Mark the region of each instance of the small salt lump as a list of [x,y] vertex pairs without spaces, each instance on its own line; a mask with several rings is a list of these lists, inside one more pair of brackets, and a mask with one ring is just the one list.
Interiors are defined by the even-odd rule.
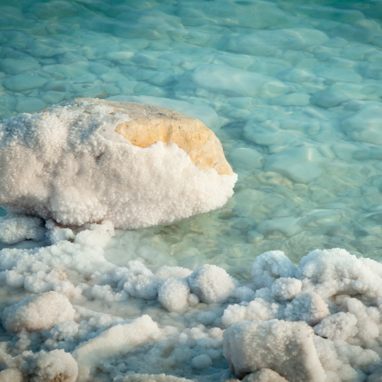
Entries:
[[169,311],[174,312],[180,312],[184,310],[188,305],[188,299],[190,292],[189,286],[186,281],[172,278],[165,281],[160,287],[158,291],[158,299],[162,306]]
[[0,241],[6,244],[14,244],[24,240],[40,240],[44,237],[45,231],[42,220],[36,217],[21,216],[13,215],[8,215],[5,217],[0,219]]
[[[41,351],[37,353],[26,351],[15,357],[7,361],[7,370],[12,370],[5,373],[5,377],[14,376],[16,380],[8,380],[11,382],[18,382],[21,373],[22,379],[19,381],[57,382],[55,381],[74,382],[77,380],[78,372],[78,366],[71,354],[67,353],[63,350],[56,350],[58,349],[49,352]],[[7,381],[7,379],[2,379],[3,375],[4,374],[0,373],[0,381]]]
[[231,369],[238,378],[242,378],[249,373],[266,368],[272,369],[291,382],[326,382],[326,374],[319,361],[313,340],[313,330],[303,322],[296,323],[276,320],[264,321],[240,322],[233,324],[226,329],[223,336],[223,345],[224,355],[229,362]]
[[293,278],[287,278],[283,277],[276,280],[273,284],[271,290],[274,299],[281,302],[286,301],[290,301],[294,299],[297,295],[301,293],[302,286],[302,282],[300,280]]
[[196,269],[189,277],[188,280],[191,290],[201,301],[206,303],[223,302],[230,296],[231,292],[236,288],[233,280],[223,268],[208,264]]
[[157,293],[158,281],[151,271],[147,268],[139,261],[129,261],[125,267],[117,268],[114,274],[114,279],[118,281],[119,285],[123,285],[124,291],[130,295],[137,298],[147,299],[148,300],[157,298]]
[[257,257],[253,264],[252,273],[255,289],[265,288],[263,287],[271,288],[274,281],[281,277],[294,277],[297,270],[296,266],[292,263],[288,257],[281,251],[270,251],[264,253]]
[[288,304],[285,310],[285,319],[289,321],[298,321],[302,320],[313,326],[317,324],[324,318],[330,314],[327,304],[324,301],[317,293],[313,292],[304,292],[296,297],[292,302]]
[[357,324],[357,319],[354,314],[350,313],[339,312],[324,318],[319,324],[314,327],[315,334],[319,335],[319,336],[333,340],[345,340],[349,337],[353,337],[358,333]]
[[20,332],[24,330],[29,332],[46,330],[51,328],[60,323],[73,320],[76,312],[66,296],[53,291],[42,294],[32,296],[22,300],[18,303],[4,309],[2,316],[2,323],[6,331],[16,333]]

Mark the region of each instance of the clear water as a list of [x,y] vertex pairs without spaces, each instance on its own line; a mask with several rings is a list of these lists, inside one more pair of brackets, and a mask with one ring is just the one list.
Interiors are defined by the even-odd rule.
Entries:
[[[354,254],[380,259],[382,251],[382,147],[382,21],[382,1],[291,0],[287,1],[206,1],[102,0],[56,1],[0,0],[0,119],[24,112],[34,112],[61,101],[75,97],[109,98],[118,96],[155,97],[171,107],[171,100],[185,101],[193,108],[208,107],[207,120],[215,121],[213,127],[223,144],[226,156],[239,177],[234,196],[222,209],[170,225],[132,231],[119,231],[107,249],[106,258],[118,265],[132,259],[139,259],[153,270],[164,264],[195,268],[206,263],[219,265],[241,281],[249,279],[251,264],[256,256],[268,250],[283,250],[295,263],[312,249],[342,247]],[[134,98],[142,103],[148,98]]]

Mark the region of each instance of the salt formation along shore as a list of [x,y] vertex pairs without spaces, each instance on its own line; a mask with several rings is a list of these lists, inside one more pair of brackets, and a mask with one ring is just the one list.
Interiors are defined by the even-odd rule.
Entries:
[[[137,259],[118,265],[107,259],[107,247],[117,228],[133,228],[171,222],[222,206],[231,195],[236,178],[226,160],[218,139],[197,120],[161,108],[85,99],[64,103],[37,114],[25,114],[3,121],[0,135],[0,203],[11,212],[0,220],[0,239],[5,243],[14,244],[25,239],[40,240],[47,237],[47,246],[3,248],[0,252],[0,292],[9,298],[1,312],[0,367],[0,382],[104,381],[123,382],[141,381],[208,382],[241,379],[246,382],[376,382],[382,380],[382,264],[368,258],[358,258],[342,249],[316,250],[306,255],[297,267],[282,251],[269,251],[257,257],[253,264],[251,280],[244,285],[215,264],[206,264],[194,270],[172,264],[151,269]],[[137,134],[143,120],[149,122],[143,142]],[[196,144],[190,145],[191,138],[197,136]]]
[[215,134],[196,119],[167,109],[139,104],[88,99],[76,99],[34,114],[25,113],[6,120],[0,126],[0,204],[10,212],[32,215],[54,220],[63,225],[77,226],[109,220],[118,228],[136,228],[172,222],[221,207],[233,195],[233,187],[237,178],[224,156],[222,146]]

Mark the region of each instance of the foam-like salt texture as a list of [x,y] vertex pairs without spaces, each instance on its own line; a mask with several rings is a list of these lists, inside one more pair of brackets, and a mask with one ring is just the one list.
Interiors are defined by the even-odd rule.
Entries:
[[8,215],[5,217],[0,219],[0,241],[6,244],[14,244],[24,240],[34,240],[39,241],[44,237],[45,231],[41,219],[36,217],[16,216]]
[[56,325],[68,321],[72,321],[74,318],[75,312],[67,297],[52,291],[41,295],[33,296],[24,299],[16,304],[4,309],[2,313],[2,324],[7,331],[16,333],[24,330],[27,331],[38,331],[51,329]]
[[165,375],[208,382],[240,377],[263,370],[250,378],[276,374],[265,371],[271,369],[290,382],[342,381],[347,382],[376,380],[382,369],[382,316],[382,289],[371,287],[382,282],[380,264],[372,260],[359,258],[341,249],[315,250],[303,258],[298,268],[280,251],[269,251],[255,259],[252,269],[253,280],[242,285],[219,266],[206,265],[193,271],[176,265],[158,267],[155,272],[137,260],[121,265],[112,264],[105,257],[105,249],[114,233],[111,222],[69,230],[47,222],[47,234],[56,240],[49,246],[31,249],[4,249],[0,251],[0,279],[2,290],[16,290],[33,293],[37,288],[45,290],[42,295],[29,297],[4,309],[2,317],[4,327],[8,330],[0,347],[0,361],[6,369],[0,375],[5,380],[28,374],[26,365],[40,373],[47,361],[53,367],[44,374],[59,370],[70,378],[78,373],[78,381],[88,381],[103,376],[105,380],[130,381],[149,379],[161,381]]
[[200,170],[191,161],[188,155],[174,143],[165,144],[159,141],[146,148],[134,146],[113,130],[118,124],[129,119],[128,115],[88,100],[63,103],[52,108],[47,112],[20,115],[4,121],[0,126],[0,160],[2,164],[0,171],[0,203],[10,211],[40,216],[46,219],[52,219],[63,225],[81,225],[110,219],[117,228],[135,228],[173,222],[223,206],[232,195],[237,176],[219,175],[214,169]]
[[[54,350],[50,352],[41,351],[36,353],[30,351],[26,351],[17,356],[7,360],[7,368],[5,371],[0,373],[0,380],[6,382],[28,381],[57,381],[74,382],[77,380],[78,372],[77,364],[72,355],[67,353],[62,350]],[[13,380],[8,378],[16,378]],[[2,375],[4,372],[5,376]]]

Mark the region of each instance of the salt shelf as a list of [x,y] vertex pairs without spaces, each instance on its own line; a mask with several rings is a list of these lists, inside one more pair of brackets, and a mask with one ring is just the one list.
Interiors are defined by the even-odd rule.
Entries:
[[[18,287],[20,302],[8,303],[2,314],[2,323],[5,330],[1,344],[1,356],[6,369],[0,373],[0,377],[18,371],[27,377],[31,371],[23,366],[25,362],[32,362],[37,374],[44,372],[44,357],[53,357],[50,363],[54,371],[60,370],[78,381],[99,380],[144,380],[150,373],[160,380],[162,374],[201,381],[212,381],[242,377],[252,372],[271,369],[290,382],[371,381],[382,371],[382,314],[382,265],[370,259],[357,257],[342,249],[316,250],[305,256],[297,267],[280,251],[266,252],[254,260],[251,281],[243,284],[228,275],[224,269],[214,265],[208,265],[192,270],[174,265],[150,269],[137,259],[119,266],[107,261],[105,249],[114,234],[112,223],[106,222],[100,225],[86,226],[75,231],[47,223],[46,233],[55,239],[55,244],[35,249],[4,249],[0,252],[1,288],[6,294]],[[31,297],[22,298],[24,292],[32,293]]]

